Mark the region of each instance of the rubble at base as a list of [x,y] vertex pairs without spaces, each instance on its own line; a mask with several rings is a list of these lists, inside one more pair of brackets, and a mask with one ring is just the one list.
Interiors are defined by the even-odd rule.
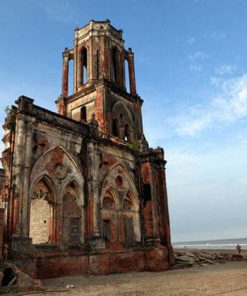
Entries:
[[5,293],[13,293],[31,291],[43,290],[41,281],[37,279],[34,279],[29,276],[21,270],[15,265],[13,263],[7,262],[8,263],[4,263],[0,264],[0,294]]
[[246,258],[239,254],[233,254],[230,252],[209,252],[202,250],[176,250],[174,251],[175,261],[176,263],[175,268],[183,268],[197,266],[204,266],[217,264],[221,263],[225,263],[229,261],[242,261],[247,260],[247,258]]

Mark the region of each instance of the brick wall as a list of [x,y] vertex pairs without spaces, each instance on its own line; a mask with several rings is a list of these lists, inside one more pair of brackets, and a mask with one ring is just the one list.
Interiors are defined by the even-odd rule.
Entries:
[[119,251],[105,251],[95,254],[88,255],[76,253],[68,255],[62,254],[56,254],[38,258],[36,262],[36,278],[42,279],[68,275],[83,274],[92,274],[99,275],[113,273],[137,271],[161,271],[169,268],[169,265],[167,255],[167,248],[158,245],[157,247],[145,250]]

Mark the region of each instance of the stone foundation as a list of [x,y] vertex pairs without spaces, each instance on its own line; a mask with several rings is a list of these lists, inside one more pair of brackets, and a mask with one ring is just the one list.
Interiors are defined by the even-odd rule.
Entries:
[[168,252],[166,247],[162,246],[152,248],[133,250],[104,250],[87,254],[85,252],[75,251],[68,253],[49,249],[45,252],[33,254],[33,256],[28,255],[22,255],[22,258],[17,258],[18,254],[13,260],[18,267],[34,278],[42,279],[63,276],[80,274],[103,275],[114,273],[119,273],[135,271],[161,271],[169,268]]

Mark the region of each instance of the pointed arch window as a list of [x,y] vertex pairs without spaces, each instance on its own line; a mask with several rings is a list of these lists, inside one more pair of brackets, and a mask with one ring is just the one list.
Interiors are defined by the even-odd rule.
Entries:
[[115,208],[115,204],[113,199],[109,196],[105,196],[107,197],[104,197],[103,202],[103,208],[108,209],[113,209]]
[[87,74],[88,74],[87,71],[87,49],[84,47],[81,52],[81,75],[82,79],[81,83],[84,84],[88,83],[87,82],[87,77],[88,79]]

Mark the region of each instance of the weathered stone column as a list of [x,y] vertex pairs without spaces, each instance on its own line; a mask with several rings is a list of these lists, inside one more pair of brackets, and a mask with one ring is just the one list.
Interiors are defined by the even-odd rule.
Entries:
[[[24,96],[20,96],[16,102],[18,105],[18,113],[16,119],[15,142],[14,154],[13,167],[13,178],[14,182],[10,185],[14,189],[13,196],[14,201],[13,222],[13,234],[18,237],[25,236],[27,235],[28,227],[28,211],[27,207],[28,199],[29,177],[31,164],[32,132],[32,122],[29,122],[30,117],[28,116],[32,111],[33,99]],[[25,221],[25,235],[23,232],[23,218]]]
[[77,57],[76,55],[77,60],[75,60],[77,64],[76,66],[77,68],[77,91],[78,91],[82,84],[83,79],[83,75],[82,58],[82,48],[79,48],[75,50],[77,53]]
[[25,153],[24,143],[25,139],[25,126],[24,115],[20,114],[18,114],[16,124],[16,137],[15,146],[14,161],[13,176],[15,176],[15,184],[12,184],[12,186],[15,185],[16,190],[14,193],[14,200],[13,223],[13,233],[19,236],[21,235],[21,228],[22,214],[20,210],[22,208],[23,196],[23,176],[24,158],[23,156]]
[[150,240],[151,239],[157,238],[158,229],[157,226],[156,215],[157,211],[156,206],[156,192],[154,184],[155,180],[153,173],[152,163],[151,162],[148,155],[147,155],[146,159],[142,159],[141,170],[141,175],[143,186],[143,194],[144,202],[143,207],[144,229],[146,238]]
[[68,95],[68,83],[69,67],[69,52],[68,48],[65,48],[63,54],[63,66],[62,83],[62,95],[63,97],[67,97]]
[[131,94],[135,96],[137,95],[136,90],[135,72],[134,63],[134,53],[133,53],[131,48],[129,48],[128,51],[128,61],[129,75],[130,91]]
[[88,176],[88,207],[87,211],[88,217],[88,231],[89,237],[100,237],[99,222],[99,193],[98,170],[99,158],[98,160],[97,148],[95,147],[95,143],[89,143],[88,146],[88,169],[89,167]]
[[164,211],[162,217],[160,217],[163,221],[164,233],[166,241],[166,245],[168,250],[169,262],[170,266],[175,264],[175,259],[173,254],[173,250],[171,242],[170,225],[169,213],[168,206],[167,187],[166,184],[165,163],[164,165],[160,167],[158,174],[159,185],[160,187],[160,192],[161,196],[160,196],[162,207]]
[[154,238],[159,238],[158,225],[158,221],[157,204],[157,193],[158,195],[156,181],[157,180],[156,171],[154,165],[155,164],[151,164],[151,192],[153,207],[152,206],[153,222],[153,234]]
[[78,85],[78,60],[79,56],[78,45],[78,40],[79,36],[78,34],[79,28],[76,28],[75,31],[74,48],[74,61],[73,78],[73,92],[75,93],[78,91],[78,87],[81,85]]
[[23,207],[21,212],[22,212],[21,234],[23,236],[28,237],[29,233],[29,202],[31,198],[29,194],[33,194],[29,191],[30,183],[31,164],[32,148],[33,126],[33,121],[31,121],[27,123],[26,127],[25,156],[22,157],[25,159],[25,165],[23,171],[23,193],[22,191],[23,197]]
[[57,99],[56,103],[57,107],[57,111],[60,115],[67,116],[67,112],[66,99],[62,96],[61,96]]
[[63,209],[62,205],[62,201],[58,201],[54,207],[54,221],[56,226],[55,227],[55,233],[53,238],[52,239],[54,243],[57,243],[61,248],[63,244],[62,239],[62,233],[63,219],[63,215],[62,213]]

